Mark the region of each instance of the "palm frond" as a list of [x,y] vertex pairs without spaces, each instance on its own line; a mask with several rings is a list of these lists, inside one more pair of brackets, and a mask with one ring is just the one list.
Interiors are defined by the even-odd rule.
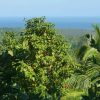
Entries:
[[89,48],[85,53],[83,57],[83,61],[87,60],[88,58],[95,57],[98,55],[100,55],[98,51],[96,50],[98,49],[93,48]]
[[98,25],[94,25],[94,28],[96,32],[95,39],[96,43],[96,47],[99,51],[100,49],[100,29]]

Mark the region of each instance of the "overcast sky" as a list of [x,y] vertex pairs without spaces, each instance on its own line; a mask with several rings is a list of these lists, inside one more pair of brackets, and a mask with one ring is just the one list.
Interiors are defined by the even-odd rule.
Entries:
[[100,17],[100,0],[0,0],[0,17],[35,17],[33,16],[37,17],[39,16],[56,17],[71,17],[69,16],[76,17]]

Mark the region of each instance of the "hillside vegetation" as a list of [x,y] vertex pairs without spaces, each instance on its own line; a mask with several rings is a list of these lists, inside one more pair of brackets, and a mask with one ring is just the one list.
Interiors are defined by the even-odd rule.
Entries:
[[98,26],[96,25],[94,26],[95,32],[95,34],[92,33],[83,35],[81,35],[78,39],[76,34],[75,37],[66,36],[66,38],[63,37],[58,30],[55,29],[55,25],[51,23],[46,21],[45,17],[42,17],[38,18],[31,18],[33,19],[26,20],[25,29],[23,29],[21,33],[19,30],[17,34],[14,30],[10,31],[7,31],[3,32],[3,35],[0,41],[0,100],[99,100],[100,96],[100,30]]

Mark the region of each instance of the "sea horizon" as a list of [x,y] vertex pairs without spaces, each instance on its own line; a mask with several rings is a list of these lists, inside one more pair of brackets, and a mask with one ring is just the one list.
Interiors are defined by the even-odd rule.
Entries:
[[[100,18],[98,17],[46,17],[46,21],[50,22],[56,25],[54,26],[57,28],[75,29],[92,29],[93,28],[93,24],[97,24],[100,25]],[[25,20],[23,19],[29,20],[27,19],[33,18],[35,17],[0,17],[0,28],[6,28],[4,27],[9,28],[19,28],[17,27],[22,28],[26,27],[25,26]]]

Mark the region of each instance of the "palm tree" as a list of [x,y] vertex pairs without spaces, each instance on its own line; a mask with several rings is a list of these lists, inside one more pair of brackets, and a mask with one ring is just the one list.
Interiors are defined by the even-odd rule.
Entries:
[[[87,46],[86,44],[81,47],[78,52],[78,56],[77,54],[78,58],[80,58],[80,60],[86,60],[90,58],[94,59],[92,60],[97,60],[98,61],[99,60],[100,62],[100,29],[98,25],[95,25],[93,26],[96,32],[95,31],[95,35],[91,34],[90,36],[90,34],[86,34],[86,37],[89,42],[89,43]],[[95,63],[95,62],[94,61],[94,63]]]
[[[83,68],[79,70],[84,70],[84,74],[82,72],[81,75],[76,76],[77,77],[77,80],[74,81],[77,81],[77,83],[79,83],[78,86],[81,83],[80,79],[82,80],[82,84],[85,86],[86,85],[87,86],[88,85],[88,96],[83,96],[83,100],[98,100],[98,97],[100,97],[100,94],[98,95],[98,91],[99,91],[98,89],[100,89],[100,29],[98,25],[94,25],[93,27],[94,27],[95,30],[95,35],[92,34],[90,35],[90,34],[86,34],[86,37],[89,42],[89,44],[88,45],[85,44],[85,45],[82,46],[82,47],[79,49],[79,52],[78,52],[78,58],[80,58],[80,61],[86,63],[87,62],[87,64],[84,64]],[[85,85],[83,84],[85,82]],[[81,87],[84,87],[81,85]],[[93,96],[94,96],[94,99],[93,99]],[[80,79],[78,77],[80,77]],[[87,83],[87,82],[89,82]],[[89,67],[90,66],[90,67]],[[74,77],[75,77],[75,76]],[[83,80],[82,80],[83,79]],[[78,81],[77,80],[78,80]],[[80,82],[79,82],[80,81]],[[92,98],[92,99],[91,99]]]

